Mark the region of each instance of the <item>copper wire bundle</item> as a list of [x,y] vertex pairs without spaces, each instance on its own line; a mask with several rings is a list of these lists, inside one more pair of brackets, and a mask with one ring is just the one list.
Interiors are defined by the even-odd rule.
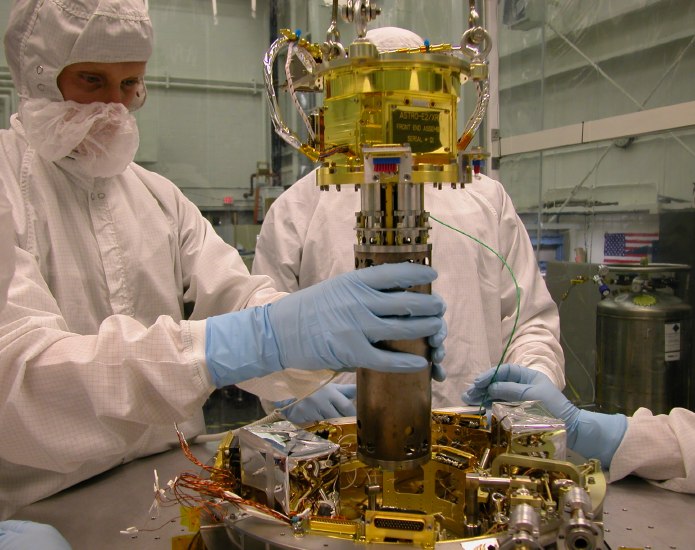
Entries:
[[[182,451],[188,460],[216,479],[206,479],[197,474],[190,472],[183,472],[175,479],[172,485],[172,491],[177,501],[184,506],[202,508],[212,517],[221,521],[223,509],[219,501],[229,502],[237,505],[251,507],[284,522],[290,523],[291,521],[289,517],[260,503],[245,499],[232,492],[236,482],[236,477],[228,470],[217,468],[204,464],[193,455],[183,433],[176,426],[176,430]],[[210,497],[216,501],[205,497]]]

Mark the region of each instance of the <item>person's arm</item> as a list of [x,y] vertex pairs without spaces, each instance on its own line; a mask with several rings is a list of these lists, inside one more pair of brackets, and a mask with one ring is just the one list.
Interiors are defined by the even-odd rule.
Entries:
[[630,474],[634,474],[652,481],[661,487],[678,492],[695,493],[695,412],[680,408],[673,408],[669,414],[654,415],[648,410],[640,407],[628,421],[627,431],[611,462],[610,471],[610,481],[616,481]]
[[[560,329],[558,310],[549,293],[539,270],[531,243],[527,232],[516,212],[510,198],[497,182],[493,182],[498,186],[500,252],[513,271],[519,285],[521,294],[519,319],[507,354],[504,358],[504,362],[522,365],[543,373],[561,390],[565,384],[564,367],[564,355],[559,341]],[[505,346],[512,330],[516,313],[516,289],[507,269],[500,265],[502,272],[501,283],[502,331],[502,339]]]
[[0,521],[0,550],[70,550],[70,546],[58,531],[50,525],[28,521],[16,520]]
[[462,396],[463,401],[472,405],[482,404],[488,406],[493,401],[513,401],[540,400],[549,412],[566,423],[569,446],[584,456],[600,458],[604,468],[609,469],[610,481],[614,482],[632,473],[673,491],[695,493],[695,412],[676,407],[667,415],[653,415],[648,409],[640,408],[630,419],[621,414],[603,414],[578,409],[541,373],[515,365],[503,365],[497,370],[493,368],[478,377]]
[[[304,245],[311,220],[322,192],[316,185],[315,170],[296,182],[276,199],[265,216],[259,236],[257,240],[252,269],[252,273],[267,275],[274,281],[274,287],[281,291],[292,292],[308,285],[300,283],[300,271],[302,264]],[[346,227],[345,231],[353,231],[352,227]],[[332,238],[328,234],[325,238]],[[334,190],[327,192],[338,192]]]
[[624,415],[595,413],[579,409],[570,402],[545,374],[517,365],[502,364],[499,368],[492,368],[478,377],[462,396],[462,400],[468,404],[489,406],[492,401],[541,401],[554,417],[564,421],[567,433],[567,446],[586,458],[598,458],[605,469],[610,467],[612,459],[622,440],[627,428],[627,421]]
[[[205,333],[207,317],[262,304],[284,295],[273,290],[267,277],[251,277],[235,249],[223,242],[195,207],[169,180],[134,165],[114,182],[109,205],[118,247],[109,253],[117,256],[123,271],[120,279],[103,281],[115,286],[104,290],[99,282],[106,270],[95,246],[90,247],[90,229],[77,230],[78,245],[44,232],[32,237],[33,228],[45,227],[30,217],[16,219],[20,246],[15,248],[17,266],[7,306],[0,316],[0,437],[2,441],[0,459],[50,471],[72,471],[90,460],[108,460],[132,454],[139,438],[152,426],[167,427],[200,414],[201,406],[214,387],[205,362]],[[16,184],[7,188],[15,211],[44,216],[61,231],[61,220],[35,209],[44,206],[32,198],[43,190],[30,188],[28,200]],[[83,263],[73,267],[60,260],[46,260],[46,243],[75,255]],[[65,201],[63,213],[70,220],[82,220],[85,212],[76,200]],[[83,271],[84,283],[71,279],[76,270]],[[57,180],[67,191],[70,187]]]
[[[199,210],[173,183],[160,175],[146,170],[136,165],[132,165],[134,172],[147,187],[170,227],[170,238],[175,240],[174,246],[175,256],[171,269],[176,272],[176,292],[184,291],[182,296],[184,317],[190,320],[200,320],[215,315],[261,305],[277,300],[286,294],[277,288],[269,277],[261,275],[250,277],[248,269],[237,251],[219,236],[208,221],[204,219]],[[147,223],[142,231],[147,233]]]
[[[120,221],[112,225],[118,246],[107,251],[119,259],[122,277],[106,280],[96,246],[84,246],[94,233],[88,229],[74,233],[74,240],[54,238],[65,227],[53,208],[48,212],[42,212],[44,186],[30,187],[21,194],[18,181],[7,188],[16,215],[16,274],[10,288],[8,305],[0,314],[0,448],[0,468],[4,495],[0,496],[0,518],[14,468],[23,468],[33,487],[9,496],[16,504],[22,497],[35,500],[126,460],[161,450],[177,439],[172,423],[192,420],[186,435],[193,436],[202,428],[201,406],[214,387],[205,362],[206,317],[265,303],[284,295],[273,290],[267,277],[251,277],[235,249],[224,243],[191,203],[169,181],[137,167],[141,180],[134,179],[131,173],[113,184],[109,213]],[[85,217],[80,202],[67,199],[60,216],[73,221]],[[38,482],[52,472],[50,482]],[[59,180],[59,184],[68,192],[72,190]],[[106,283],[121,285],[107,289]]]
[[0,441],[0,518],[7,517],[20,507],[45,497],[126,461],[170,447],[177,440],[172,423],[179,422],[189,437],[203,430],[201,408],[213,387],[203,361],[204,321],[199,321],[201,334],[200,356],[194,352],[192,323],[162,317],[150,328],[125,315],[113,315],[104,320],[96,335],[81,335],[70,331],[54,299],[42,279],[33,257],[21,249],[18,255],[17,270],[11,286],[9,303],[0,314]]
[[[135,436],[151,425],[171,425],[189,418],[198,411],[213,388],[204,361],[204,321],[178,322],[164,315],[149,327],[126,315],[111,315],[102,322],[96,334],[82,335],[70,331],[33,258],[28,252],[17,248],[17,265],[7,305],[0,314],[0,440],[0,458],[9,462],[51,471],[71,471],[84,462],[127,454]],[[200,339],[200,351],[195,351],[194,338]]]

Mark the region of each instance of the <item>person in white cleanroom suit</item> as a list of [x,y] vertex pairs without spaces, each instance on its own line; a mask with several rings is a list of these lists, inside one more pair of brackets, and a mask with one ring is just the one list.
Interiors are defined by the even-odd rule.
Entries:
[[[438,407],[460,405],[460,394],[476,376],[499,362],[513,326],[516,307],[515,287],[507,270],[498,258],[475,241],[431,221],[432,265],[439,273],[432,290],[444,298],[447,305],[445,317],[448,328],[445,383],[432,384],[432,403]],[[538,269],[528,235],[507,194],[499,183],[481,174],[463,189],[425,187],[425,209],[442,221],[468,233],[490,246],[504,257],[516,275],[521,291],[520,317],[505,362],[519,364],[544,373],[560,388],[564,387],[564,357],[559,341],[559,316]],[[274,202],[265,218],[256,247],[252,273],[271,275],[277,288],[291,292],[308,287],[337,274],[354,269],[355,213],[360,210],[360,194],[351,189],[319,191],[314,171],[295,183]],[[331,384],[285,411],[289,419],[299,422],[324,417],[355,414],[351,399],[355,387]],[[410,31],[392,27],[369,30],[366,36],[381,50],[422,46],[424,40]],[[348,375],[340,375],[335,381],[346,381]]]
[[647,408],[640,408],[629,419],[621,414],[603,414],[578,409],[563,395],[543,373],[536,372],[513,365],[502,365],[497,372],[494,368],[479,376],[462,396],[463,401],[474,406],[483,403],[487,406],[493,401],[513,401],[540,400],[552,414],[565,422],[567,428],[568,446],[586,458],[599,458],[604,468],[609,470],[610,481],[616,481],[630,474],[634,474],[652,481],[658,486],[677,492],[695,493],[695,412],[681,408],[673,408],[668,415],[662,414],[654,416]]
[[[28,521],[12,520],[0,521],[0,550],[24,550],[38,548],[49,550],[70,550],[70,546],[57,530],[51,526]],[[1,187],[0,190],[0,242],[0,311],[5,306],[9,284],[14,272],[14,239],[10,237],[13,233],[12,209]]]
[[0,234],[3,238],[0,238],[0,311],[6,305],[8,289],[14,272],[15,259],[14,258],[14,241],[11,237],[13,234],[13,226],[12,209],[1,187],[0,188]]
[[319,288],[287,295],[274,290],[268,277],[250,276],[236,250],[222,241],[192,203],[170,181],[131,162],[138,144],[136,123],[130,111],[145,100],[144,70],[152,49],[152,28],[142,0],[15,0],[4,41],[6,56],[20,101],[9,130],[0,131],[0,179],[13,210],[16,270],[0,320],[0,520],[10,515],[13,510],[129,460],[167,448],[176,442],[175,421],[189,437],[204,430],[201,406],[214,388],[272,374],[286,377],[285,369],[340,370],[359,363],[387,372],[427,368],[425,358],[379,350],[372,342],[428,336],[439,362],[443,355],[443,301],[436,296],[414,297],[412,292],[391,293],[380,290],[429,283],[437,276],[431,268],[402,264],[334,278]]

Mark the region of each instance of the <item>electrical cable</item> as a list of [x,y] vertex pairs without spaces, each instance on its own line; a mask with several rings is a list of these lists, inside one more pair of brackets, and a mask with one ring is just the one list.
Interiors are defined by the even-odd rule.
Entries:
[[[443,226],[448,228],[465,236],[482,246],[494,254],[503,264],[510,274],[515,285],[516,297],[516,308],[514,322],[508,339],[492,378],[490,384],[494,383],[499,369],[503,363],[516,331],[520,313],[520,288],[514,273],[510,266],[502,256],[490,246],[473,236],[438,219],[430,214],[429,218]],[[483,405],[487,399],[488,395],[487,388],[482,400],[479,411],[479,415],[483,416]]]
[[[333,372],[331,376],[324,381],[317,387],[304,395],[281,407],[275,409],[269,414],[261,418],[236,429],[231,431],[233,436],[236,436],[239,430],[263,424],[267,424],[281,420],[286,420],[282,412],[292,406],[309,397],[327,385],[337,376],[338,372]],[[202,434],[197,436],[192,439],[192,443],[197,443],[214,442],[219,441],[227,435],[229,431],[221,432],[207,434]]]
[[[312,141],[315,140],[315,134],[310,121],[299,102],[291,74],[291,60],[296,54],[296,47],[294,42],[289,42],[288,47],[288,51],[285,66],[286,78],[286,82],[290,97],[307,130]],[[298,54],[297,56],[307,69],[308,69],[305,58],[301,57]]]
[[[494,254],[503,264],[510,274],[515,285],[516,299],[516,304],[514,322],[509,337],[496,367],[496,370],[490,383],[494,382],[499,368],[503,363],[516,331],[520,313],[520,297],[521,293],[517,280],[513,271],[502,255],[485,243],[473,236],[438,219],[430,214],[429,218],[445,227],[465,236],[482,246]],[[331,382],[338,374],[333,372],[332,376],[325,381],[315,389],[294,401],[280,408],[276,409],[270,414],[241,428],[234,429],[233,435],[245,427],[268,423],[283,419],[282,411],[296,404],[305,399]],[[221,432],[219,433],[198,435],[192,440],[196,443],[215,441],[221,440],[229,432]],[[484,403],[487,397],[487,391],[482,401]],[[480,416],[482,416],[482,410],[483,406],[481,402]]]

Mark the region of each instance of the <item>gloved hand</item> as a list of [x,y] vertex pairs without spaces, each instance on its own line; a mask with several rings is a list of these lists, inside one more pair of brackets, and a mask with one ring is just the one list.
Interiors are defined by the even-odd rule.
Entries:
[[[565,422],[568,438],[568,446],[586,458],[599,458],[604,468],[609,468],[613,456],[620,444],[627,428],[627,418],[621,414],[603,414],[581,410],[570,402],[545,374],[519,365],[502,364],[495,377],[495,368],[490,369],[475,379],[474,383],[462,396],[463,401],[472,405],[480,405],[487,391],[486,407],[493,401],[541,401],[552,415]],[[496,380],[491,383],[494,375]]]
[[364,367],[386,372],[408,372],[425,368],[428,360],[413,354],[381,350],[371,344],[384,340],[414,339],[428,337],[433,349],[432,355],[441,361],[442,354],[444,302],[437,295],[393,290],[431,283],[436,277],[436,271],[419,264],[402,263],[381,265],[345,273],[289,295],[272,304],[208,318],[206,325],[206,362],[217,388],[288,368],[309,370],[328,369],[340,371]]
[[31,549],[54,550],[70,550],[70,545],[60,534],[56,529],[49,525],[27,521],[15,520],[8,520],[0,522],[0,550],[24,550]]
[[[356,395],[356,384],[341,384],[329,383],[322,387],[312,394],[304,398],[294,405],[282,410],[282,414],[293,423],[298,424],[332,418],[337,418],[347,416],[354,416],[356,412],[353,400]],[[276,408],[283,408],[296,400],[292,399],[276,403]]]
[[447,325],[445,320],[442,316],[442,325],[440,330],[435,334],[427,339],[432,350],[431,355],[432,368],[431,377],[438,382],[443,382],[446,378],[446,373],[441,363],[445,356],[445,351],[443,343],[447,335]]

